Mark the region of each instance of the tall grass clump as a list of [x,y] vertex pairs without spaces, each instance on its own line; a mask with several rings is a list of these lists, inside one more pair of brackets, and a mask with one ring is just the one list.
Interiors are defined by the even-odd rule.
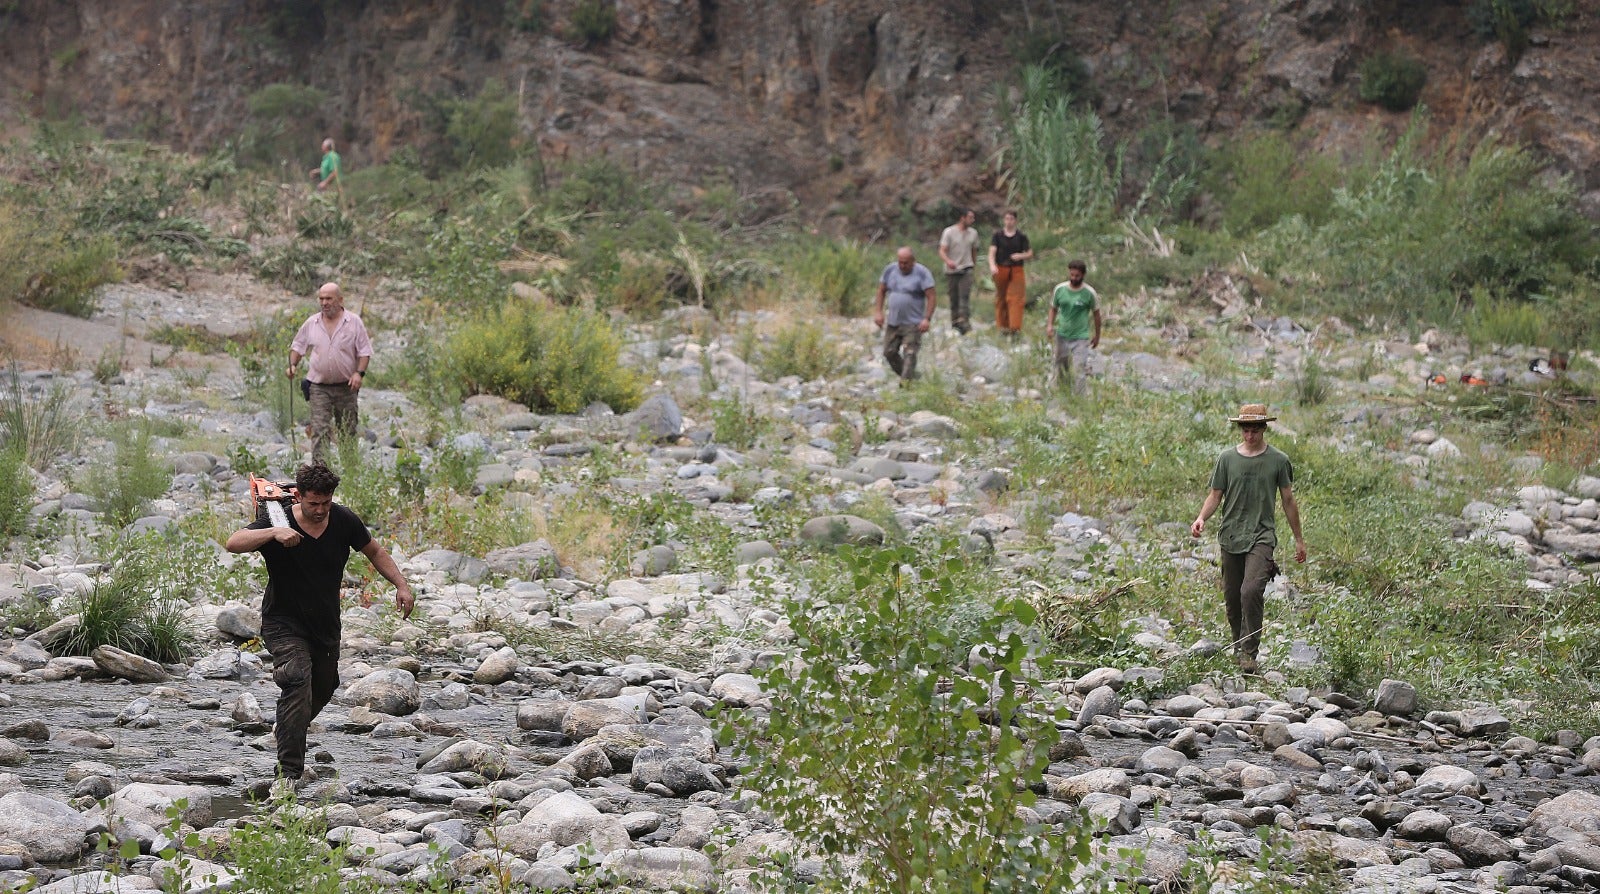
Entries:
[[21,204],[0,196],[0,256],[8,260],[0,266],[0,300],[18,302],[87,319],[97,308],[95,293],[99,286],[121,280],[122,272],[117,265],[115,244],[105,236],[73,237],[69,225],[52,212],[35,209],[24,210]]
[[228,573],[219,581],[215,561],[216,545],[175,534],[152,533],[118,539],[109,562],[111,570],[88,590],[74,597],[69,608],[80,619],[61,645],[65,654],[86,655],[101,645],[109,645],[162,662],[178,662],[190,655],[198,641],[198,633],[186,614],[191,603],[220,591],[224,599],[237,594],[248,572]]
[[95,499],[101,513],[118,526],[128,525],[147,511],[151,501],[164,494],[171,485],[172,465],[152,453],[152,432],[148,423],[126,423],[114,426],[110,431],[111,454],[92,467],[85,483],[85,492]]
[[[836,568],[815,569],[815,586],[787,600],[786,614],[795,626],[796,660],[772,665],[761,674],[773,708],[759,723],[742,714],[724,720],[718,734],[751,761],[749,787],[806,849],[824,858],[818,890],[872,892],[1064,890],[1076,881],[1088,854],[1092,826],[1080,819],[1044,825],[1028,811],[1059,735],[1049,708],[1023,698],[1038,675],[1017,625],[1031,623],[1034,610],[1024,601],[971,606],[955,544],[923,555],[906,548],[846,554]],[[967,658],[974,646],[984,647],[984,662],[969,672]],[[963,630],[951,629],[954,616],[964,618]],[[790,882],[779,868],[770,882]]]
[[42,470],[58,457],[71,451],[76,444],[81,420],[77,406],[66,386],[56,383],[36,396],[33,388],[25,388],[20,372],[14,366],[9,369],[9,381],[0,386],[0,448],[18,453],[28,465]]
[[1280,131],[1268,131],[1225,144],[1214,153],[1207,168],[1207,189],[1219,198],[1222,228],[1238,235],[1251,234],[1287,218],[1298,217],[1315,225],[1325,220],[1332,205],[1333,190],[1339,185],[1341,172],[1337,161],[1322,153],[1301,151]]
[[512,301],[463,326],[451,338],[446,349],[451,366],[468,392],[494,394],[519,402],[539,412],[574,413],[599,400],[617,410],[629,410],[641,400],[641,384],[637,375],[619,362],[621,339],[604,318],[586,310]]
[[860,243],[852,240],[834,241],[828,240],[797,246],[786,268],[801,298],[814,300],[821,308],[836,315],[850,317],[865,314],[877,271]]
[[29,514],[34,492],[32,472],[26,462],[25,455],[18,449],[7,447],[0,450],[0,534],[9,537],[25,533],[28,528]]
[[796,376],[805,381],[826,379],[840,372],[845,366],[845,360],[835,342],[819,324],[809,321],[794,321],[781,328],[759,354],[759,362],[767,374],[773,377]]

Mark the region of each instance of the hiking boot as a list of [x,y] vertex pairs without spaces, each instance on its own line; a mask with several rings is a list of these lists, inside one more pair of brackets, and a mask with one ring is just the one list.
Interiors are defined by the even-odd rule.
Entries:
[[1236,656],[1237,665],[1241,673],[1248,675],[1254,675],[1258,673],[1258,663],[1256,657],[1245,653],[1238,653]]

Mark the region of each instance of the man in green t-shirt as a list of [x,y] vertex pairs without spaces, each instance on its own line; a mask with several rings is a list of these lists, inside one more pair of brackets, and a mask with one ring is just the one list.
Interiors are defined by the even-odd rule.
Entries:
[[1193,537],[1201,537],[1207,520],[1221,507],[1222,512],[1218,530],[1226,611],[1233,639],[1233,650],[1241,672],[1256,673],[1266,585],[1278,573],[1274,555],[1276,545],[1274,493],[1280,498],[1295,542],[1295,561],[1305,563],[1307,553],[1297,505],[1292,491],[1293,467],[1287,455],[1265,443],[1267,424],[1275,419],[1263,404],[1247,404],[1229,421],[1240,426],[1242,443],[1223,452],[1212,473],[1209,492],[1190,530]]
[[335,144],[332,138],[324,139],[322,144],[323,156],[320,167],[311,171],[312,176],[319,178],[316,188],[319,192],[332,184],[339,184],[339,179],[341,164],[340,156],[335,150]]
[[1068,264],[1069,280],[1056,285],[1051,296],[1046,329],[1052,335],[1054,364],[1051,377],[1053,381],[1058,371],[1067,375],[1074,393],[1083,393],[1089,375],[1088,362],[1091,350],[1098,347],[1102,328],[1102,319],[1095,290],[1084,282],[1087,267],[1082,260],[1074,260]]

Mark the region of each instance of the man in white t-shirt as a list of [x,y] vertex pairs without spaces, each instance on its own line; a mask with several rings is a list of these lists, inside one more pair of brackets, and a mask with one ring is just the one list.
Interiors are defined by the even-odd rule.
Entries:
[[970,296],[975,260],[975,248],[979,235],[973,226],[976,214],[970,209],[965,209],[955,224],[943,230],[939,244],[939,253],[944,263],[950,302],[951,324],[958,333],[965,334],[970,331]]

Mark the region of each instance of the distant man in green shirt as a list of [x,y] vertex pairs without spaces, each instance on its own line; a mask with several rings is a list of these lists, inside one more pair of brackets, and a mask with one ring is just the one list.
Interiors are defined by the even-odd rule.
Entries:
[[1275,419],[1263,404],[1246,404],[1230,422],[1239,425],[1242,443],[1221,453],[1210,479],[1210,490],[1190,530],[1195,539],[1203,534],[1207,520],[1221,507],[1222,513],[1218,529],[1225,603],[1237,664],[1243,673],[1255,674],[1264,610],[1265,587],[1278,572],[1274,557],[1276,544],[1274,495],[1279,496],[1295,542],[1295,560],[1304,564],[1307,554],[1298,509],[1292,490],[1293,468],[1288,456],[1265,442],[1266,425]]
[[322,144],[323,156],[320,167],[311,171],[312,175],[319,178],[316,188],[319,192],[332,184],[338,183],[341,166],[341,160],[339,155],[335,150],[335,141],[331,138],[326,138]]
[[1096,291],[1085,283],[1086,263],[1075,259],[1068,264],[1069,280],[1057,285],[1051,295],[1047,326],[1053,340],[1053,353],[1055,366],[1052,370],[1052,380],[1058,371],[1067,374],[1074,393],[1082,393],[1086,388],[1090,351],[1098,346],[1102,329],[1102,319],[1098,304]]

